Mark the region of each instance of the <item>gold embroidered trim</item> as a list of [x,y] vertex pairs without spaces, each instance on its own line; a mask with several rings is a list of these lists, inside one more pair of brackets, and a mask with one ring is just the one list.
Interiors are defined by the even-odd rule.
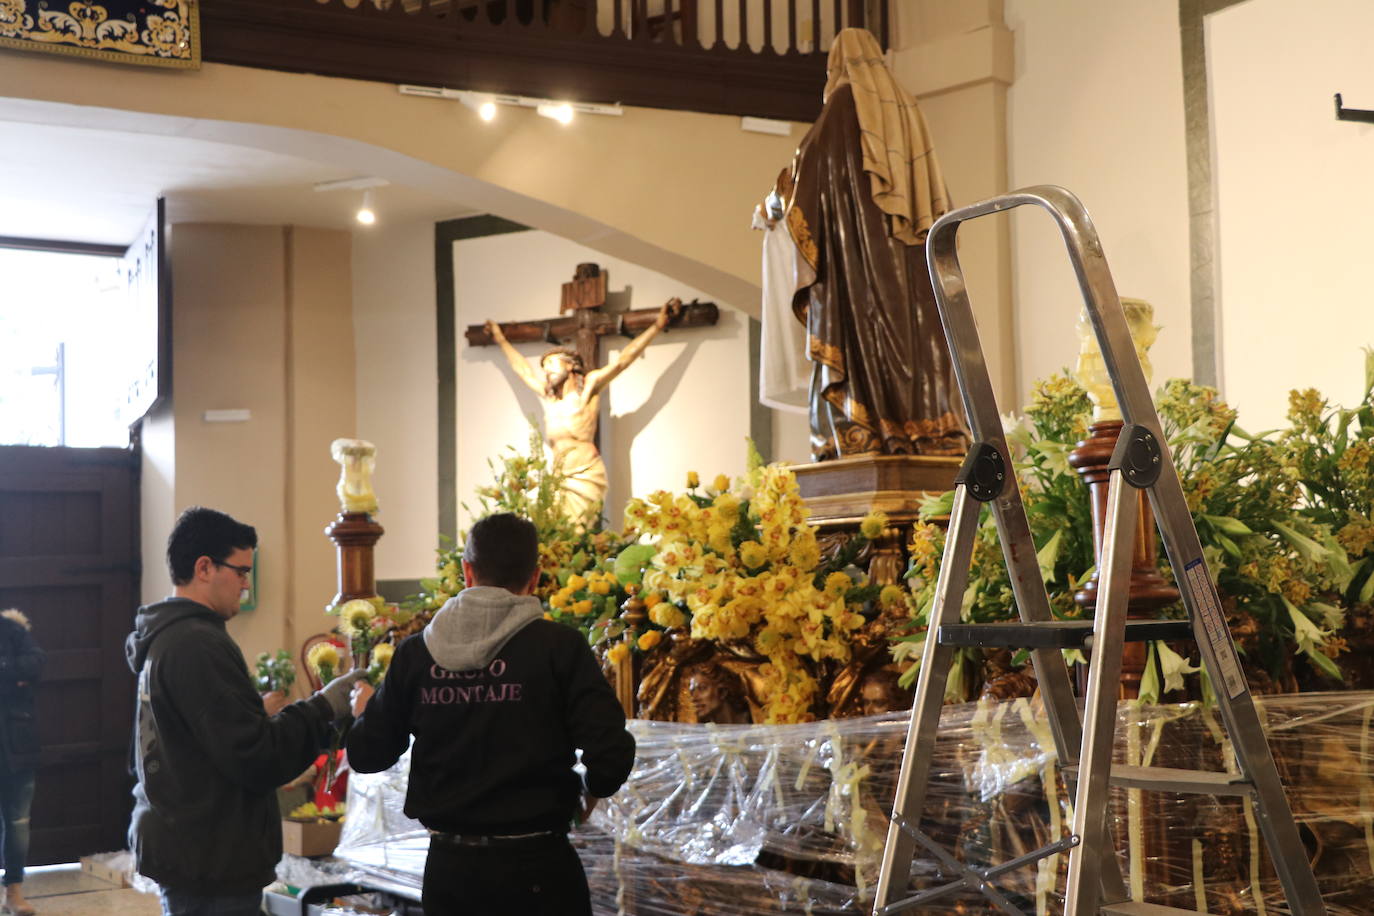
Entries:
[[795,203],[787,210],[786,219],[789,231],[795,243],[806,261],[813,270],[818,270],[818,249],[801,208]]

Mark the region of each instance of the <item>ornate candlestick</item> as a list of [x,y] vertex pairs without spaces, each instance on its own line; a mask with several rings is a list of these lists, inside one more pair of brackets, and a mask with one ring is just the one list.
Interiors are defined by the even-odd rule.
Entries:
[[[1108,464],[1124,423],[1093,330],[1082,313],[1079,320],[1080,353],[1075,375],[1094,403],[1094,419],[1087,437],[1068,455],[1068,460],[1088,486],[1091,497],[1095,554],[1100,565],[1109,480]],[[1137,493],[1141,503],[1135,536],[1128,599],[1128,618],[1154,618],[1160,608],[1179,600],[1179,592],[1159,574],[1155,522],[1144,491]],[[1147,383],[1153,373],[1147,352],[1157,336],[1152,307],[1140,299],[1121,300]],[[1137,698],[1147,652],[1143,643],[1126,643],[1123,652],[1121,698]],[[1075,603],[1091,614],[1097,606],[1098,570],[1092,576],[1074,596]]]
[[379,508],[371,482],[371,474],[375,465],[375,447],[372,443],[355,439],[337,439],[331,445],[331,455],[341,466],[341,476],[336,489],[341,505],[340,513],[324,532],[337,546],[337,593],[327,607],[332,607],[352,599],[376,597],[373,548],[385,531],[370,515]]
[[[635,654],[631,651],[614,664],[615,690],[627,718],[635,718],[638,683]],[[620,619],[626,624],[621,639],[628,646],[633,647],[641,629],[648,619],[645,603],[638,593],[640,587],[631,583],[626,586],[627,598],[621,605]]]

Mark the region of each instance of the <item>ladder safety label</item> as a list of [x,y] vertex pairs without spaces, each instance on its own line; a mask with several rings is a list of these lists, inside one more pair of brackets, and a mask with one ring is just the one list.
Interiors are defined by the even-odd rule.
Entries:
[[1186,565],[1183,585],[1187,590],[1191,599],[1190,603],[1201,620],[1214,657],[1217,662],[1227,694],[1233,700],[1246,691],[1246,682],[1240,670],[1233,642],[1230,635],[1215,587],[1203,559],[1199,557]]

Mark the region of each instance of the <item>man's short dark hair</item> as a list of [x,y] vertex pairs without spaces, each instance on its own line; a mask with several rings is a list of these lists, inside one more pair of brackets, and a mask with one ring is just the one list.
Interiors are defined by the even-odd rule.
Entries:
[[193,580],[196,561],[203,555],[215,561],[222,562],[235,550],[256,548],[258,541],[255,529],[222,512],[196,505],[183,511],[176,522],[168,540],[166,558],[170,576],[175,585],[184,585]]
[[539,564],[539,542],[537,530],[529,520],[510,513],[499,513],[482,518],[471,527],[464,545],[463,559],[471,565],[477,581],[483,585],[498,587],[517,593],[527,585]]

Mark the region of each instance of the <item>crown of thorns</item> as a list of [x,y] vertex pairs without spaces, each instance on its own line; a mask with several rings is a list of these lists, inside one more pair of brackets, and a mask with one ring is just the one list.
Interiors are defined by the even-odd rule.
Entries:
[[578,352],[569,348],[564,347],[560,347],[550,350],[541,356],[540,363],[541,367],[550,359],[556,357],[561,356],[566,358],[573,363],[574,369],[579,372],[584,371],[584,364],[582,358]]

